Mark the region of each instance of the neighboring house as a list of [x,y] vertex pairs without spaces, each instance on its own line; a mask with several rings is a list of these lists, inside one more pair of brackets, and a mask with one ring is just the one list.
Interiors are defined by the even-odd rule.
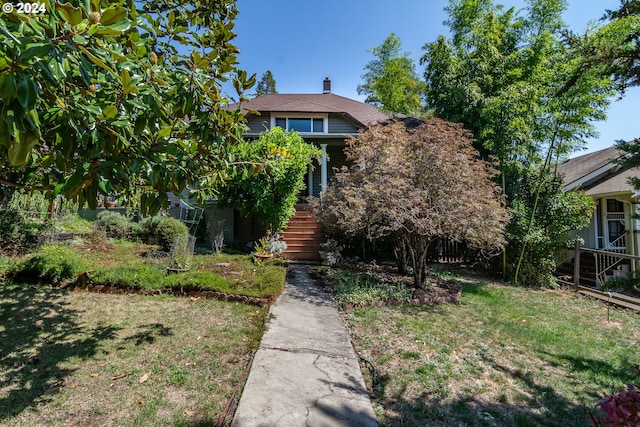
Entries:
[[634,255],[640,254],[640,243],[638,239],[640,232],[638,220],[634,219],[633,215],[640,211],[640,192],[636,191],[629,182],[630,177],[640,177],[640,170],[623,168],[616,161],[624,154],[614,147],[605,149],[570,159],[558,166],[558,173],[564,177],[565,191],[578,190],[584,190],[586,194],[592,197],[596,204],[592,220],[589,227],[575,234],[583,238],[585,247],[626,253]]
[[[372,125],[389,121],[391,117],[371,105],[331,93],[331,82],[327,77],[323,82],[323,92],[315,94],[267,94],[259,96],[247,102],[231,104],[230,109],[241,108],[246,114],[248,129],[244,134],[244,138],[256,138],[263,132],[278,126],[288,131],[296,130],[306,142],[314,144],[321,149],[322,155],[320,161],[309,167],[306,179],[307,188],[301,195],[301,201],[307,197],[318,197],[333,175],[333,168],[338,168],[346,164],[344,152],[346,138]],[[285,254],[292,258],[318,259],[319,239],[318,232],[312,232],[313,222],[301,208],[285,230],[284,237],[290,249]],[[239,241],[252,241],[258,233],[256,221],[247,221],[234,216],[234,238]]]
[[[574,232],[570,237],[580,237],[583,241],[583,247],[587,248],[634,255],[640,255],[640,221],[634,218],[635,214],[640,212],[640,194],[629,182],[630,177],[640,177],[640,170],[624,168],[617,161],[624,153],[614,147],[604,149],[570,159],[558,165],[558,173],[563,176],[565,191],[582,190],[594,199],[596,205],[590,225],[585,229]],[[631,262],[626,265],[621,265],[622,269],[635,268]],[[592,257],[586,257],[585,261],[592,262]]]

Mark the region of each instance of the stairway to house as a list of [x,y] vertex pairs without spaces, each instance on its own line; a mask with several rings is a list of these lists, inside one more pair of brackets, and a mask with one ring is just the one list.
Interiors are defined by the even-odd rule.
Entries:
[[[596,288],[596,268],[595,257],[590,254],[583,253],[580,258],[580,285],[583,286]],[[574,270],[574,258],[558,266],[554,274],[557,277],[571,277],[568,281],[573,282]],[[620,264],[629,266],[629,262],[625,260]]]
[[320,251],[323,238],[320,225],[317,221],[314,214],[307,205],[296,205],[296,213],[290,221],[284,231],[280,233],[281,237],[287,244],[287,249],[283,254],[285,258],[295,260],[301,260],[316,261],[320,260]]
[[[596,270],[595,259],[592,255],[583,255],[580,259],[580,285],[596,288]],[[556,269],[554,275],[559,278],[566,278],[566,281],[573,282],[574,272],[574,257],[569,260],[559,265]]]

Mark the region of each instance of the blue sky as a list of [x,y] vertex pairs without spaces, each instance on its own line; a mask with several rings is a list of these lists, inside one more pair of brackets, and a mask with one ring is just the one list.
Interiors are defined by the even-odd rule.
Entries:
[[[381,44],[390,33],[396,33],[401,38],[403,50],[409,52],[416,63],[418,73],[422,76],[423,68],[419,64],[423,44],[433,41],[441,34],[448,34],[443,22],[447,18],[443,8],[449,3],[445,0],[238,0],[239,15],[236,21],[236,44],[240,50],[239,60],[241,68],[260,77],[267,70],[271,70],[276,80],[278,93],[322,93],[322,79],[329,77],[332,81],[332,93],[364,101],[357,93],[357,85],[361,84],[365,66],[373,57],[369,50]],[[577,155],[608,147],[616,140],[640,137],[640,88],[631,88],[623,100],[611,102],[606,122],[595,123],[601,136],[587,141],[588,150],[573,154]],[[581,32],[589,22],[599,19],[606,9],[616,9],[620,0],[568,0],[568,7],[563,18],[572,30]],[[497,0],[506,6],[524,7],[525,2],[520,0]]]

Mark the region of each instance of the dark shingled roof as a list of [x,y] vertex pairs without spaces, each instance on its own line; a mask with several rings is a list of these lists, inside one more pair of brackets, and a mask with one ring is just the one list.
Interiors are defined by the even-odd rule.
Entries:
[[326,94],[266,94],[242,103],[236,103],[229,105],[229,109],[235,109],[240,107],[244,111],[255,110],[261,112],[314,113],[345,113],[364,126],[370,126],[377,123],[382,123],[388,121],[391,117],[371,105],[327,92]]
[[[565,186],[570,186],[570,189],[584,189],[586,194],[594,196],[603,194],[622,193],[631,193],[635,191],[631,184],[627,181],[631,177],[640,177],[640,172],[637,168],[631,169],[626,169],[614,162],[624,154],[615,147],[610,147],[605,149],[567,160],[558,166],[558,173],[563,176]],[[575,185],[579,180],[584,180],[580,185]],[[590,178],[589,174],[594,174]]]

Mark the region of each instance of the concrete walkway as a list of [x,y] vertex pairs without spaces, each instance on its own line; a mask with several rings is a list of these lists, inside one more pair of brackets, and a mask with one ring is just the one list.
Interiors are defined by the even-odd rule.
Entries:
[[353,426],[372,427],[378,425],[360,371],[357,359],[335,304],[331,296],[316,286],[309,276],[308,266],[292,265],[289,269],[289,276],[283,293],[271,308],[271,318],[254,361],[232,423],[232,427],[248,427]]

